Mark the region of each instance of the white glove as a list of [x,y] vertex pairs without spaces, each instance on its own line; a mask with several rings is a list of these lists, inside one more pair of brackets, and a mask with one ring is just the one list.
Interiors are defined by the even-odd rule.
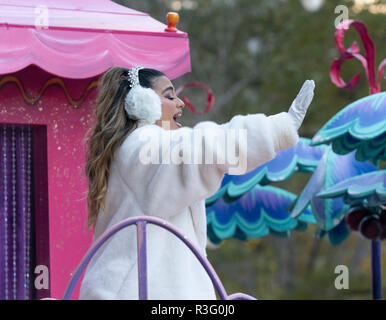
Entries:
[[299,129],[302,123],[305,116],[307,110],[314,96],[314,92],[315,84],[313,80],[306,80],[303,85],[295,99],[292,103],[288,112],[291,116],[295,125],[297,130]]

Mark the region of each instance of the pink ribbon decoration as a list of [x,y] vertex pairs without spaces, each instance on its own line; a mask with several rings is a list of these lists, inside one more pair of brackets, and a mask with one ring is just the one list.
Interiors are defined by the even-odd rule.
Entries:
[[[346,83],[340,76],[340,69],[343,62],[350,59],[355,58],[361,62],[365,70],[370,88],[370,94],[374,94],[381,91],[380,84],[383,72],[386,65],[386,58],[381,62],[378,68],[378,73],[376,78],[375,65],[375,47],[372,40],[368,34],[365,24],[354,20],[345,20],[338,25],[335,32],[335,40],[336,46],[341,55],[338,59],[334,60],[330,68],[330,79],[337,87],[348,90],[353,90],[358,83],[361,75],[361,73],[356,74]],[[365,52],[365,57],[359,54],[360,48],[355,40],[347,50],[343,45],[343,40],[346,32],[351,25],[356,29],[362,41]]]
[[186,96],[182,96],[181,98],[184,102],[187,108],[192,112],[196,114],[204,114],[208,112],[213,106],[214,104],[215,98],[211,89],[208,88],[204,83],[200,82],[191,82],[189,83],[184,85],[180,87],[175,91],[177,95],[186,88],[191,87],[199,87],[205,90],[207,94],[207,104],[205,107],[204,111],[202,112],[197,111],[195,107],[191,104],[189,100]]

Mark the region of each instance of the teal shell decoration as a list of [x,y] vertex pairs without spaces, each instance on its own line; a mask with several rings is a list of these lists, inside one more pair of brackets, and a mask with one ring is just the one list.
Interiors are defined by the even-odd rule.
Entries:
[[344,155],[356,150],[355,158],[360,161],[372,160],[375,164],[379,160],[386,160],[386,92],[379,93],[370,95],[360,99],[350,104],[341,110],[326,123],[317,133],[312,139],[311,146],[323,144],[332,144],[333,151],[338,154]]
[[358,205],[365,203],[370,207],[374,207],[380,205],[386,205],[386,170],[378,170],[373,172],[367,173],[349,178],[340,182],[317,194],[318,197],[325,198],[329,198],[342,197],[343,201],[351,206]]
[[292,218],[286,209],[297,196],[283,189],[270,186],[264,186],[256,185],[253,189],[237,200],[227,204],[225,199],[221,198],[216,202],[206,207],[207,221],[207,232],[209,239],[215,244],[219,244],[223,239],[234,238],[245,241],[249,239],[263,237],[270,234],[280,237],[288,237],[291,230],[300,231],[306,229],[309,223],[315,224],[316,222],[309,208],[306,208],[300,216],[296,219]]
[[355,176],[374,171],[378,168],[368,161],[362,162],[356,160],[354,152],[344,155],[338,155],[332,151],[330,146],[323,156],[318,166],[312,175],[306,186],[291,206],[291,216],[295,218],[301,215],[304,210],[310,205],[313,214],[317,222],[319,228],[323,231],[329,231],[340,224],[345,214],[348,210],[350,206],[343,202],[342,198],[324,199],[318,197],[317,195],[328,188],[337,184],[342,181]]
[[296,145],[285,150],[280,151],[273,160],[269,161],[249,172],[242,175],[225,175],[220,188],[214,195],[206,199],[206,204],[209,205],[215,202],[222,197],[227,198],[229,203],[233,199],[238,199],[246,193],[254,188],[257,184],[266,185],[270,183],[283,181],[291,177],[295,171],[304,172],[313,172],[317,166],[325,151],[328,146],[323,145],[315,147],[310,147],[310,139],[301,137]]

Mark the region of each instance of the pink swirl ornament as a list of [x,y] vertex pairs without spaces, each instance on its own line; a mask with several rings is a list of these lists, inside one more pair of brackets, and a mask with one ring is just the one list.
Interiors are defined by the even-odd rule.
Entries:
[[[377,76],[375,69],[375,47],[372,40],[368,34],[365,24],[354,20],[344,20],[337,26],[335,34],[335,40],[336,46],[340,53],[340,57],[332,62],[330,69],[330,79],[337,87],[348,90],[353,90],[358,83],[361,75],[361,73],[356,74],[346,83],[340,76],[340,71],[342,63],[347,60],[354,58],[358,59],[362,64],[365,70],[370,89],[370,94],[380,93],[381,89],[380,84],[384,69],[386,65],[386,58],[379,64]],[[361,51],[358,44],[355,40],[347,50],[343,45],[343,40],[346,32],[350,26],[354,27],[358,33],[362,41],[365,52],[365,57],[358,53]]]
[[176,91],[177,95],[186,88],[191,87],[199,87],[205,90],[207,94],[207,103],[205,107],[204,111],[200,112],[196,110],[196,109],[189,100],[186,96],[182,96],[181,98],[184,102],[187,108],[192,112],[196,114],[204,114],[208,112],[213,106],[214,104],[215,98],[211,89],[208,88],[204,83],[200,82],[191,82],[179,87]]

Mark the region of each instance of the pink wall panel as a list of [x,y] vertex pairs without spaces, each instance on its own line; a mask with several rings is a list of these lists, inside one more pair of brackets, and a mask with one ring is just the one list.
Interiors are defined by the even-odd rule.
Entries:
[[[19,123],[42,124],[47,126],[48,185],[49,219],[50,275],[51,296],[55,298],[61,298],[72,273],[91,244],[92,236],[92,231],[86,231],[87,211],[86,203],[87,187],[87,181],[84,173],[85,155],[82,141],[87,130],[93,123],[93,111],[97,90],[92,84],[98,78],[77,80],[60,78],[63,82],[63,87],[57,83],[48,85],[42,94],[42,88],[51,79],[56,77],[34,66],[30,66],[16,73],[0,76],[0,123]],[[33,105],[27,103],[40,96]],[[70,104],[71,98],[76,105],[83,100],[77,107]],[[73,297],[77,297],[78,289]]]

